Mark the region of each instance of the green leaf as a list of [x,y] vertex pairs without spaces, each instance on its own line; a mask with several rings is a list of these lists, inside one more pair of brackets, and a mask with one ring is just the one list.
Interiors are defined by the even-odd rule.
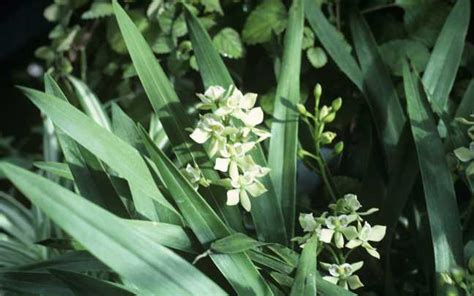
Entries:
[[423,183],[424,192],[427,208],[434,252],[435,270],[439,272],[447,272],[454,266],[462,264],[462,244],[460,220],[453,183],[450,171],[446,162],[443,144],[439,136],[434,118],[426,98],[422,94],[414,74],[410,73],[409,66],[405,62],[403,73],[405,90],[407,99],[407,107],[413,136],[418,156],[418,161]]
[[427,47],[423,44],[421,42],[407,39],[400,39],[396,40],[392,40],[381,45],[379,49],[381,54],[381,56],[385,63],[390,69],[393,74],[398,76],[402,76],[402,69],[403,61],[407,58],[409,58],[410,62],[413,66],[415,70],[419,73],[423,72],[429,59],[430,55]]
[[41,92],[32,89],[22,88],[25,93],[35,105],[39,108],[63,131],[73,139],[103,161],[120,175],[126,179],[132,186],[136,186],[143,193],[140,197],[141,199],[134,200],[137,210],[146,216],[155,217],[156,211],[151,199],[155,200],[163,206],[158,208],[161,222],[177,223],[181,222],[180,216],[173,207],[163,196],[156,185],[148,168],[141,155],[134,149],[117,137],[94,122],[88,117],[69,104],[59,99]]
[[270,41],[272,34],[279,34],[283,32],[286,26],[287,18],[287,13],[284,4],[279,0],[265,0],[255,8],[250,14],[246,20],[242,32],[242,38],[246,43],[251,44],[264,43]]
[[92,3],[90,9],[83,13],[81,17],[83,19],[88,19],[86,20],[101,18],[113,15],[113,9],[112,4],[108,3],[104,3],[98,2],[100,3]]
[[68,79],[71,83],[78,99],[84,112],[96,122],[107,130],[111,131],[111,126],[109,118],[103,109],[101,104],[99,100],[86,84],[76,78],[72,76],[68,76]]
[[222,14],[223,14],[223,12],[220,4],[220,0],[201,0],[200,2],[205,8],[205,12],[216,12]]
[[[189,118],[185,116],[186,112],[172,86],[153,54],[147,43],[135,25],[116,1],[114,1],[114,8],[117,20],[136,70],[149,99],[162,124],[165,131],[172,145],[179,162],[182,167],[189,163],[196,163],[200,165],[204,175],[209,179],[214,180],[219,178],[218,174],[212,169],[212,166],[202,146],[190,143],[189,134],[185,131],[192,126]],[[222,191],[214,190],[206,190],[207,200],[226,222],[237,231],[244,231],[240,214],[236,207],[229,207],[225,205],[225,198],[222,197]]]
[[304,14],[304,8],[302,0],[295,0],[290,9],[288,27],[285,35],[283,55],[275,98],[275,103],[268,158],[268,163],[271,170],[270,174],[274,185],[277,198],[281,206],[286,226],[286,230],[290,237],[294,237],[295,219],[296,195],[296,169],[298,138],[298,112],[296,108],[296,104],[300,103],[300,78],[301,50],[303,34]]
[[71,296],[73,295],[69,289],[60,281],[50,274],[42,273],[23,272],[13,271],[9,271],[5,272],[0,272],[0,290],[3,292],[9,292],[14,294],[12,295],[29,295],[33,294],[46,295]]
[[212,250],[221,253],[237,253],[244,252],[250,249],[267,244],[268,243],[260,242],[241,233],[234,233],[229,236],[225,237],[214,242],[210,246]]
[[299,262],[294,281],[292,286],[290,295],[298,296],[303,295],[316,295],[317,293],[316,281],[317,265],[316,259],[317,249],[318,244],[316,235],[313,235],[305,244],[304,248],[300,257]]
[[[200,72],[205,88],[215,85],[218,85],[226,88],[234,84],[228,71],[213,45],[209,36],[206,31],[193,14],[187,10],[186,17],[191,39],[198,63]],[[282,213],[276,197],[272,182],[268,175],[261,179],[268,191],[256,199],[252,199],[252,216],[257,232],[258,237],[260,241],[287,243],[288,241]],[[252,151],[251,155],[258,165],[267,167],[266,159],[260,146]],[[260,214],[265,212],[265,215]]]
[[40,169],[44,171],[69,180],[74,180],[71,172],[68,165],[69,164],[57,162],[35,162],[34,165],[35,166]]
[[363,89],[363,76],[357,63],[350,53],[350,47],[344,39],[342,34],[333,27],[319,8],[317,2],[312,0],[305,0],[305,6],[306,18],[311,27],[326,50],[336,64],[357,87],[361,90]]
[[422,79],[424,87],[428,95],[428,98],[434,107],[435,112],[442,112],[445,110],[452,87],[460,64],[467,32],[469,26],[470,16],[470,0],[458,0],[450,13],[439,35]]
[[227,88],[233,84],[232,79],[224,64],[205,29],[194,14],[188,9],[186,9],[185,14],[186,21],[189,33],[200,74],[202,78],[205,88],[215,85],[219,85],[225,88]]
[[[56,134],[63,152],[64,157],[68,164],[68,170],[71,174],[79,191],[86,198],[107,209],[113,213],[122,217],[128,218],[130,216],[119,196],[115,190],[104,168],[98,159],[86,149],[80,145],[58,128]],[[100,104],[93,94],[89,95],[90,91],[82,82],[74,78],[70,77],[73,82],[73,86],[78,94],[84,102],[85,106],[90,106],[88,109],[95,114],[96,122],[101,125],[110,128],[108,117],[103,111]],[[67,102],[67,99],[59,86],[48,73],[45,77],[45,88],[47,93],[63,100]],[[92,111],[97,110],[96,114]]]
[[160,295],[181,295],[199,293],[221,295],[225,294],[221,289],[193,266],[174,253],[141,234],[118,218],[90,202],[54,183],[18,167],[4,163],[0,167],[15,186],[62,228],[76,239],[94,255],[118,273],[135,285],[141,294]]
[[406,119],[397,93],[390,76],[381,58],[377,45],[368,25],[357,10],[353,9],[350,16],[350,25],[355,48],[363,74],[364,85],[362,90],[367,100],[378,134],[383,146],[389,171],[392,171],[397,164],[397,152],[401,151],[398,146],[405,125]]
[[124,222],[135,228],[136,231],[141,233],[161,245],[174,249],[191,253],[195,253],[200,250],[200,246],[193,236],[189,234],[189,230],[177,225],[164,223],[136,220],[124,220]]
[[325,51],[320,47],[312,47],[307,50],[306,54],[308,59],[313,67],[318,68],[316,69],[323,67],[327,62],[327,57]]
[[120,286],[114,283],[102,280],[89,276],[74,272],[55,269],[50,270],[51,274],[63,282],[73,291],[74,295],[78,296],[83,295],[107,295],[130,296],[135,295],[135,294]]
[[[230,231],[209,206],[198,192],[194,190],[192,186],[187,180],[162,151],[157,148],[147,134],[145,130],[142,129],[143,140],[148,151],[159,172],[160,178],[169,191],[172,197],[179,208],[187,223],[203,246],[206,247],[214,241],[230,235]],[[210,254],[211,258],[236,291],[238,295],[248,293],[249,289],[257,295],[264,295],[270,292],[269,288],[255,267],[245,253],[237,254]]]
[[213,39],[213,43],[215,47],[219,52],[222,56],[229,58],[233,58],[233,59],[242,57],[244,53],[244,48],[242,43],[238,32],[231,28],[224,28],[216,34]]
[[468,118],[471,114],[474,114],[474,79],[471,79],[467,89],[464,94],[462,99],[456,111],[455,116],[456,117]]

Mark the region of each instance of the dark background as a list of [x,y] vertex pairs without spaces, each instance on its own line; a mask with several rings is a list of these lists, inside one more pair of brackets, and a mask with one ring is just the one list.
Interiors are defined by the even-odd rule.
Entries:
[[[40,122],[40,117],[36,109],[14,86],[19,85],[27,85],[31,87],[39,87],[41,82],[38,78],[34,78],[28,75],[27,70],[28,65],[34,62],[41,62],[33,56],[35,49],[44,44],[48,44],[47,32],[53,27],[43,16],[43,10],[52,2],[48,0],[0,0],[0,115],[0,136],[13,136],[18,139],[31,135],[31,123]],[[35,147],[23,147],[28,150]]]

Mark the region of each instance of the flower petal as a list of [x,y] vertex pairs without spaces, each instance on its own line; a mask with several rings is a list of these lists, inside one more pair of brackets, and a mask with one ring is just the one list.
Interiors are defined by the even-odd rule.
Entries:
[[252,109],[242,118],[241,119],[245,124],[245,125],[254,127],[263,122],[264,118],[264,114],[262,109],[261,107],[257,107]]
[[385,235],[386,231],[386,226],[376,225],[372,227],[370,232],[368,236],[368,240],[371,241],[378,242],[382,240]]
[[245,190],[241,190],[240,193],[240,201],[242,205],[243,208],[248,212],[250,212],[251,208],[251,203],[249,198]]
[[245,188],[253,197],[257,197],[261,195],[267,191],[267,190],[263,184],[257,181],[255,181],[255,182],[245,187]]
[[240,107],[243,109],[249,110],[250,109],[254,106],[256,102],[257,94],[255,93],[246,93],[243,97],[240,103]]
[[334,233],[334,230],[330,229],[321,229],[320,238],[319,238],[321,242],[328,243],[328,245],[331,241]]
[[196,142],[200,144],[202,144],[206,142],[210,137],[210,136],[209,132],[205,131],[200,128],[196,128],[191,134],[190,137]]
[[234,189],[227,191],[227,200],[226,204],[230,206],[238,204],[240,199],[239,194],[240,190],[238,189]]
[[354,275],[347,278],[347,282],[351,290],[354,290],[360,288],[364,286],[357,275]]
[[333,284],[337,285],[337,284],[339,280],[337,277],[329,276],[324,276],[323,279]]
[[214,169],[215,169],[222,172],[227,172],[229,167],[230,159],[226,158],[216,158]]

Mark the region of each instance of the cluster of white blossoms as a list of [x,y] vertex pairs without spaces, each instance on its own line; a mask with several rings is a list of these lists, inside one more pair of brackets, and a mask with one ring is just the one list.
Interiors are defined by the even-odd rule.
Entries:
[[318,252],[328,251],[330,256],[335,261],[332,263],[321,263],[322,268],[328,271],[329,275],[322,277],[326,280],[339,285],[347,289],[356,289],[363,286],[358,276],[353,273],[358,270],[364,265],[362,261],[351,264],[346,261],[353,249],[360,247],[366,250],[368,254],[378,259],[381,257],[371,242],[378,242],[382,240],[385,235],[386,227],[379,225],[372,226],[362,218],[379,210],[374,208],[364,212],[359,212],[361,205],[355,194],[346,194],[343,198],[338,200],[335,204],[329,204],[332,213],[325,212],[319,217],[314,218],[312,213],[308,214],[300,214],[299,220],[305,234],[304,236],[294,238],[302,247],[312,235],[316,235],[319,241]]
[[[200,110],[208,111],[208,113],[201,114],[196,127],[190,135],[191,139],[197,143],[205,146],[209,155],[214,162],[214,169],[225,175],[223,179],[215,183],[227,187],[227,205],[236,205],[240,202],[246,211],[250,211],[251,207],[250,196],[257,197],[266,192],[266,187],[258,180],[268,173],[269,169],[256,164],[254,160],[248,153],[259,143],[270,137],[270,133],[258,127],[264,120],[263,110],[259,107],[254,107],[257,99],[257,94],[253,93],[242,94],[240,90],[232,87],[227,90],[219,86],[211,86],[202,94],[197,94],[201,102],[196,106]],[[190,181],[194,184],[205,185],[201,173],[196,171],[197,167],[188,166],[187,171],[191,173]]]

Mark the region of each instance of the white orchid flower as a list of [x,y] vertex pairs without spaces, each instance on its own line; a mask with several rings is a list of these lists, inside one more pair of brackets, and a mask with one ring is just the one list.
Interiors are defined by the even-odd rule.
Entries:
[[198,97],[201,101],[201,103],[197,104],[197,108],[203,110],[210,110],[214,107],[215,107],[217,102],[223,98],[225,94],[225,89],[220,86],[211,86],[206,90],[204,94],[197,94]]
[[233,188],[227,192],[227,205],[236,205],[240,202],[246,211],[251,211],[251,204],[248,193],[253,197],[257,197],[266,192],[267,190],[262,183],[255,179],[252,175],[245,173],[242,175],[236,175],[231,173],[231,184]]
[[380,260],[380,255],[374,247],[369,242],[380,242],[385,235],[386,231],[386,226],[376,225],[372,227],[369,223],[365,222],[365,224],[359,229],[357,238],[350,240],[346,245],[347,248],[352,249],[361,246],[372,256]]
[[210,185],[210,181],[205,178],[202,173],[202,172],[198,166],[196,165],[187,164],[186,168],[182,170],[183,175],[186,177],[196,191],[198,189],[199,185],[202,185],[206,187]]
[[354,290],[364,286],[359,277],[353,273],[359,270],[363,266],[363,262],[361,261],[353,264],[345,263],[340,265],[334,264],[321,263],[323,268],[327,269],[330,275],[328,276],[324,276],[323,279],[332,283],[340,286],[345,289],[349,289]]
[[330,244],[333,240],[337,248],[344,248],[344,237],[349,241],[355,238],[358,234],[357,230],[355,226],[349,226],[349,224],[357,219],[357,215],[341,215],[339,216],[330,216],[325,219],[325,224],[327,228],[321,229],[320,237],[320,241]]
[[219,107],[214,113],[218,116],[225,116],[230,115],[239,119],[245,116],[245,112],[243,111],[248,111],[254,107],[256,100],[258,94],[252,93],[248,93],[243,95],[241,91],[235,88],[234,89],[231,95],[224,99],[220,102]]
[[241,143],[227,144],[224,149],[220,150],[219,153],[221,157],[216,158],[214,169],[218,170],[222,172],[226,172],[229,170],[233,172],[238,172],[238,168],[239,164],[245,156],[246,152],[247,153],[255,147],[255,142],[250,142],[246,143]]
[[361,216],[369,215],[379,210],[376,208],[372,208],[364,212],[357,212],[362,206],[358,200],[357,195],[353,194],[345,194],[343,198],[338,200],[335,204],[330,204],[329,207],[331,209],[335,212],[339,214],[358,215],[357,220],[362,221]]

